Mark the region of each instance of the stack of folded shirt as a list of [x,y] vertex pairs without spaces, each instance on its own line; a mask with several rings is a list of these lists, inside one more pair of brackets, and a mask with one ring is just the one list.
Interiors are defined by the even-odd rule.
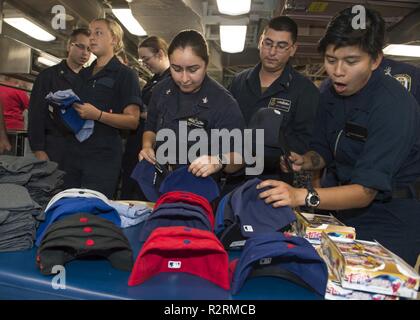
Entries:
[[20,185],[26,187],[32,199],[40,205],[45,206],[53,195],[61,191],[60,187],[63,183],[64,172],[57,169],[57,165],[55,162],[39,160],[32,155],[28,155],[24,157],[18,157],[14,156],[2,155],[0,158],[0,184],[4,183]]
[[33,199],[43,207],[47,204],[51,197],[58,193],[62,190],[63,179],[65,172],[60,170],[55,170],[53,173],[42,176],[32,177],[28,184],[26,185],[30,194]]
[[[138,203],[127,201],[114,201],[110,200],[103,194],[97,191],[88,189],[73,188],[71,189],[67,189],[57,194],[50,200],[45,208],[46,215],[51,214],[53,205],[55,207],[63,205],[63,204],[68,205],[69,203],[68,199],[73,199],[72,203],[77,202],[77,199],[84,199],[89,198],[97,200],[97,204],[107,206],[116,210],[120,218],[121,222],[120,224],[121,228],[125,228],[136,225],[146,220],[150,215],[152,210],[145,204],[140,202]],[[79,201],[79,205],[72,206],[70,213],[77,213],[81,211],[79,207],[83,201]]]
[[42,208],[35,202],[31,198],[26,188],[15,184],[0,184],[0,252],[16,251],[29,249],[32,248],[35,237],[36,225],[37,223],[35,218],[39,217]]
[[73,103],[83,104],[79,97],[70,89],[66,90],[60,90],[53,93],[51,91],[45,98],[49,103],[52,108],[50,111],[52,116],[56,122],[61,123],[68,131],[73,133],[78,141],[82,142],[89,138],[92,134],[94,129],[94,120],[86,120],[82,119],[78,113],[73,107]]

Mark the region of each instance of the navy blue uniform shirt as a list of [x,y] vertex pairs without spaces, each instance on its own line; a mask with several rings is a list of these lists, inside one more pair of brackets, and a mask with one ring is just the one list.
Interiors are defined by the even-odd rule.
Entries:
[[[170,70],[169,68],[166,70],[161,74],[156,74],[148,81],[147,82],[143,88],[142,93],[142,97],[143,103],[147,106],[150,102],[150,100],[152,96],[153,90],[156,84],[165,79],[169,77],[171,77]],[[147,110],[142,110],[143,112]]]
[[[335,167],[339,184],[358,184],[378,191],[376,198],[370,205],[364,208],[338,211],[338,218],[348,225],[355,227],[358,240],[376,240],[412,265],[414,265],[420,252],[420,201],[413,195],[400,198],[394,196],[395,192],[405,187],[413,191],[414,182],[420,178],[420,108],[415,99],[393,78],[385,75],[382,69],[377,69],[372,75],[365,87],[352,96],[346,97],[337,95],[331,86],[322,93],[311,148],[322,156],[327,165]],[[352,125],[346,127],[346,122]]]
[[[150,103],[148,107],[148,115],[145,127],[145,131],[151,131],[156,133],[161,129],[167,128],[173,130],[176,134],[177,142],[180,136],[179,133],[179,121],[187,121],[188,131],[195,129],[204,129],[208,134],[210,147],[210,129],[226,129],[230,131],[237,128],[242,131],[244,127],[244,122],[243,117],[236,101],[227,90],[214,80],[206,76],[199,91],[193,94],[196,99],[191,108],[181,108],[179,105],[180,92],[179,88],[171,78],[166,79],[157,84],[154,89]],[[196,142],[190,142],[187,146],[190,146]],[[157,143],[156,147],[163,143]]]
[[[321,94],[321,99],[314,132],[314,136],[311,142],[311,148],[322,156],[328,166],[333,162],[336,168],[338,179],[341,184],[359,184],[380,191],[378,195],[389,192],[397,185],[406,185],[420,177],[420,109],[414,98],[406,92],[404,88],[393,79],[383,74],[382,70],[375,70],[365,87],[357,93],[349,97],[343,97],[336,94],[332,87]],[[367,129],[367,141],[360,141],[347,136],[345,132],[345,122],[350,122]]]
[[285,67],[281,76],[277,79],[262,94],[259,73],[262,67],[260,63],[253,68],[243,71],[236,76],[232,82],[230,90],[236,100],[237,100],[246,122],[248,124],[255,112],[261,108],[272,107],[281,111],[284,117],[282,126],[286,140],[290,149],[298,153],[305,153],[308,148],[318,104],[319,94],[317,87],[311,81],[295,71],[289,63]]
[[[82,101],[90,103],[100,110],[105,112],[114,113],[122,113],[127,105],[134,104],[140,107],[142,103],[141,98],[141,91],[138,78],[135,71],[124,65],[114,56],[103,69],[94,75],[92,73],[97,61],[94,61],[90,67],[81,71],[80,75],[83,81],[83,86],[80,90],[80,97]],[[85,141],[90,144],[100,140],[102,144],[108,144],[107,137],[112,136],[119,136],[119,129],[106,125],[96,121],[95,124],[94,132],[90,138]]]
[[420,68],[414,66],[404,62],[392,60],[393,59],[384,58],[379,66],[384,70],[385,74],[393,77],[401,83],[416,99],[420,105]]

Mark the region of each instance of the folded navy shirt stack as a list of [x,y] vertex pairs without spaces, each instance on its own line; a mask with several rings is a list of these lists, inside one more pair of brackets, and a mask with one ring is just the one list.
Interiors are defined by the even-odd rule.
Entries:
[[4,252],[24,250],[32,248],[34,242],[37,222],[36,218],[40,218],[41,214],[41,207],[36,202],[32,200],[26,188],[15,184],[0,184],[0,252]]
[[45,206],[51,198],[53,196],[62,190],[61,188],[63,181],[64,172],[57,169],[57,165],[55,162],[39,160],[33,155],[28,155],[24,157],[11,156],[7,155],[2,155],[0,158],[0,184],[5,183],[19,185],[26,187],[33,200],[41,206]]

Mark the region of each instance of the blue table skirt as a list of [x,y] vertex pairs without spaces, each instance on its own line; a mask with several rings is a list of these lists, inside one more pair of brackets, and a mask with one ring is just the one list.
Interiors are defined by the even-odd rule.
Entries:
[[[311,291],[286,280],[274,277],[261,277],[249,279],[238,295],[232,296],[229,291],[226,291],[212,283],[196,276],[184,273],[160,273],[139,286],[129,287],[127,283],[130,273],[114,269],[107,260],[76,260],[65,265],[66,277],[66,289],[54,289],[52,285],[53,276],[45,276],[40,273],[35,261],[36,247],[31,250],[9,253],[0,253],[0,299],[89,299],[93,300],[114,299],[143,299],[166,300],[229,300],[233,299],[250,300],[275,300],[279,299],[306,300],[319,299],[323,298]],[[138,236],[141,225],[123,230],[132,245],[135,258],[140,248]],[[230,253],[230,258],[236,257],[239,253]]]

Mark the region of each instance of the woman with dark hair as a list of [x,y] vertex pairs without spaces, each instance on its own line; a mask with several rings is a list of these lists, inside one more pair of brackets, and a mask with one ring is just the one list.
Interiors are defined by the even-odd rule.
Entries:
[[292,187],[280,181],[268,180],[261,183],[258,188],[270,187],[260,196],[275,207],[289,205],[293,207],[304,206],[329,210],[337,210],[339,218],[348,225],[356,228],[357,238],[363,240],[376,240],[414,266],[420,247],[420,109],[415,99],[394,79],[386,75],[378,68],[381,62],[385,28],[384,19],[376,12],[366,8],[366,28],[353,28],[353,23],[358,17],[348,8],[336,15],[328,26],[326,32],[319,45],[319,50],[323,54],[325,68],[331,80],[329,88],[322,93],[314,132],[309,152],[302,156],[294,153],[290,156],[294,170],[319,170],[331,165],[336,166],[339,185],[334,187],[300,189]]
[[168,51],[168,45],[164,39],[156,36],[150,36],[141,42],[138,48],[139,61],[154,74],[152,78],[148,80],[142,90],[142,111],[138,129],[135,131],[130,131],[128,135],[122,164],[122,176],[121,199],[129,199],[146,200],[138,185],[130,176],[138,160],[138,155],[142,147],[142,137],[144,130],[145,120],[147,116],[147,108],[155,85],[164,79],[170,77]]
[[[242,165],[241,149],[235,154],[232,143],[229,150],[224,152],[220,149],[211,151],[210,133],[212,129],[226,129],[230,132],[234,129],[242,130],[244,126],[244,120],[237,103],[227,90],[207,75],[207,68],[209,61],[207,42],[199,32],[192,30],[186,30],[179,33],[172,41],[168,49],[171,77],[162,81],[154,88],[148,110],[148,116],[143,137],[143,146],[139,156],[139,160],[146,159],[149,163],[172,164],[188,164],[190,172],[199,177],[206,177],[220,172],[233,173],[240,169]],[[185,136],[193,131],[193,136],[208,137],[207,141],[188,141]],[[159,131],[167,133],[172,131],[175,141],[159,139]],[[206,148],[194,148],[197,152],[193,153],[191,147],[197,142],[201,142]],[[165,158],[165,150],[169,156]]]
[[143,88],[142,97],[143,101],[147,106],[150,101],[151,96],[153,88],[157,83],[166,78],[170,76],[170,69],[169,71],[170,64],[168,56],[168,45],[165,40],[159,37],[155,36],[150,36],[141,42],[138,48],[139,59],[141,63],[149,69],[154,75],[146,84]]

